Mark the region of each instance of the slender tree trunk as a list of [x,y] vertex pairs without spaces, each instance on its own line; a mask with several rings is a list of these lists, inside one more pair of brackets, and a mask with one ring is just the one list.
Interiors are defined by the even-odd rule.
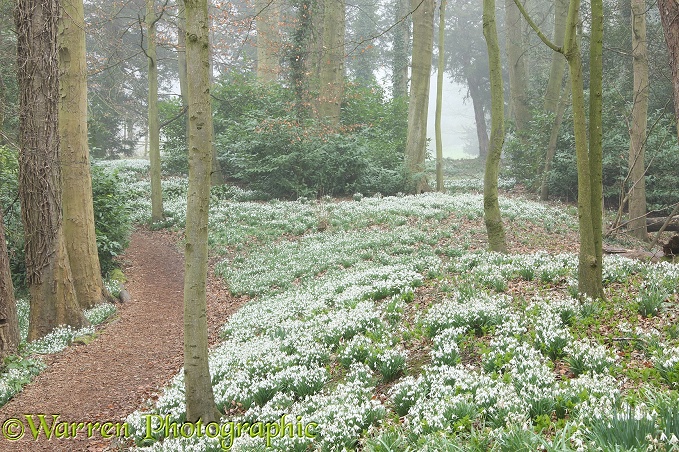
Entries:
[[16,302],[14,296],[14,289],[11,277],[9,262],[4,229],[3,208],[0,203],[0,359],[17,352],[18,346],[20,341],[20,337],[16,307]]
[[646,138],[648,99],[648,57],[646,39],[646,8],[644,0],[632,0],[632,46],[634,85],[633,104],[631,118],[630,136],[629,171],[632,185],[629,196],[629,219],[628,230],[630,234],[644,241],[648,241],[645,216],[646,215],[645,173],[644,160]]
[[154,0],[146,0],[146,16],[145,20],[147,29],[147,45],[146,54],[148,62],[148,128],[151,190],[152,212],[152,221],[155,222],[161,221],[164,217],[161,183],[159,128],[158,101],[158,77],[156,43],[156,30],[155,23],[157,19],[155,12]]
[[408,76],[409,62],[408,51],[410,40],[410,9],[409,0],[395,0],[395,21],[397,24],[394,29],[392,67],[392,89],[394,98],[403,97],[408,97]]
[[525,63],[526,46],[524,45],[523,32],[523,20],[514,0],[505,0],[505,17],[507,32],[507,38],[506,45],[508,61],[509,79],[510,110],[517,130],[521,136],[526,131],[531,118],[531,114],[528,101],[527,86],[527,77]]
[[279,27],[280,15],[280,4],[275,0],[255,0],[257,36],[257,79],[261,82],[266,83],[276,81],[278,76],[279,68],[279,56],[278,49],[280,45]]
[[323,33],[319,78],[318,117],[336,129],[340,124],[340,110],[344,89],[344,60],[345,10],[346,6],[344,0],[326,0],[323,17]]
[[677,132],[679,135],[679,4],[674,0],[658,0],[658,5],[666,42],[669,52],[669,57],[672,76],[674,96],[675,115],[677,120]]
[[190,69],[188,80],[189,114],[189,184],[187,204],[184,292],[184,372],[187,421],[194,422],[200,419],[204,424],[219,419],[219,413],[215,404],[208,362],[208,337],[206,311],[207,250],[208,218],[211,175],[213,130],[210,96],[209,53],[209,32],[207,0],[185,0],[187,22],[186,26],[187,64]]
[[505,136],[504,117],[504,101],[502,71],[495,16],[495,0],[483,0],[483,33],[487,44],[489,61],[491,98],[491,125],[490,148],[486,161],[484,179],[484,218],[487,231],[490,250],[503,253],[507,252],[507,248],[498,199],[498,187],[499,165]]
[[110,298],[103,285],[96,241],[87,130],[87,71],[85,47],[84,12],[82,0],[63,0],[59,32],[60,93],[59,114],[59,127],[61,147],[62,201],[64,235],[72,271],[75,290],[81,307],[88,308]]
[[540,199],[543,201],[547,201],[549,197],[549,177],[553,160],[556,153],[559,133],[566,108],[569,95],[569,91],[567,86],[564,86],[556,108],[555,115],[550,134],[550,137],[546,154],[540,190]]
[[426,139],[431,70],[433,49],[433,30],[434,0],[412,0],[413,18],[413,41],[411,85],[408,114],[408,129],[405,160],[406,166],[413,178],[412,193],[420,193],[430,190],[425,173]]
[[469,92],[472,101],[475,117],[475,121],[478,141],[479,145],[479,159],[485,162],[488,153],[489,143],[486,120],[486,114],[483,101],[481,98],[480,89],[475,78],[467,76]]
[[436,144],[436,175],[437,191],[444,192],[443,173],[442,131],[441,129],[442,99],[443,83],[444,79],[443,75],[444,71],[444,42],[445,20],[445,14],[446,0],[441,0],[439,11],[440,11],[439,19],[438,50],[437,87],[435,122]]
[[[563,80],[565,72],[566,60],[563,54],[558,52],[553,52],[547,87],[545,91],[544,102],[544,107],[546,111],[556,113],[561,96]],[[555,0],[555,15],[554,22],[553,43],[558,46],[563,46],[568,14],[569,0]]]
[[19,0],[14,13],[18,36],[17,59],[20,106],[19,128],[20,160],[19,188],[25,237],[25,245],[27,280],[31,299],[30,304],[28,340],[34,340],[47,334],[63,323],[79,329],[87,323],[78,304],[63,235],[61,196],[60,151],[58,124],[59,70],[57,51],[57,22],[59,15],[59,4],[57,0]]

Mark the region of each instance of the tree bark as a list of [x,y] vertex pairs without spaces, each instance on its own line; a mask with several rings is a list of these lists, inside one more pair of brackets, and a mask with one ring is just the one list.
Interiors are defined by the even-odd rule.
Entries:
[[569,91],[567,86],[564,86],[556,108],[555,115],[550,134],[550,137],[546,154],[540,190],[540,199],[543,201],[547,201],[549,197],[549,175],[551,170],[551,166],[556,152],[560,128],[563,121],[563,117],[566,109]]
[[436,146],[436,179],[437,191],[444,192],[443,173],[442,131],[441,128],[442,102],[444,59],[444,42],[445,20],[445,14],[446,0],[441,0],[439,11],[440,11],[439,18],[438,49],[437,87],[435,122]]
[[[546,111],[556,113],[559,106],[559,102],[561,95],[566,63],[566,60],[563,54],[558,52],[553,52],[547,87],[545,91],[544,102],[544,107]],[[554,32],[552,40],[555,45],[563,47],[567,20],[569,4],[568,0],[555,0]]]
[[146,0],[146,14],[145,21],[147,29],[147,45],[146,54],[148,62],[148,126],[149,148],[151,189],[152,212],[152,221],[155,222],[161,221],[164,217],[161,183],[160,152],[158,101],[158,77],[156,43],[156,30],[155,23],[157,19],[155,12],[154,0]]
[[507,252],[507,248],[498,199],[498,187],[499,165],[505,136],[504,117],[504,101],[502,73],[502,69],[495,17],[495,0],[483,0],[483,32],[488,49],[490,86],[491,92],[491,125],[490,146],[485,166],[484,183],[484,219],[487,231],[490,250],[503,253]]
[[110,298],[103,285],[96,241],[88,143],[87,122],[87,68],[85,48],[84,13],[82,0],[63,0],[61,19],[59,23],[59,48],[60,80],[59,127],[61,146],[62,201],[64,235],[76,293],[81,308],[89,308]]
[[209,33],[207,0],[185,0],[187,22],[186,33],[188,75],[189,121],[189,184],[187,204],[184,292],[184,372],[187,421],[195,422],[199,419],[206,423],[220,419],[215,403],[208,363],[208,337],[206,311],[207,251],[208,218],[212,156],[213,129],[210,99],[209,52]]
[[487,157],[489,145],[489,140],[486,121],[486,113],[477,80],[473,77],[469,76],[467,78],[468,82],[469,94],[471,98],[474,111],[478,143],[479,143],[479,159],[484,162]]
[[20,159],[19,188],[25,237],[26,270],[30,296],[29,329],[28,340],[35,340],[49,333],[56,327],[63,324],[78,328],[88,324],[78,304],[63,235],[61,195],[60,150],[58,125],[59,69],[57,52],[57,22],[59,15],[59,4],[57,0],[19,0],[14,13],[18,36],[17,60],[20,101],[19,133]]
[[255,0],[257,36],[257,80],[263,83],[269,83],[277,80],[279,69],[279,54],[278,49],[281,40],[279,34],[280,6],[276,1],[266,0]]
[[323,33],[319,79],[318,118],[337,129],[340,124],[340,110],[344,89],[344,63],[345,57],[344,46],[345,24],[345,0],[326,0],[323,17]]
[[16,307],[16,302],[14,296],[14,289],[11,277],[9,262],[4,229],[3,210],[2,204],[0,207],[0,359],[17,352],[18,346],[20,341],[20,337]]
[[672,75],[674,98],[675,114],[677,121],[677,131],[679,139],[679,4],[674,0],[658,0],[658,5],[666,42],[669,52],[669,57]]
[[526,131],[531,118],[531,114],[528,100],[527,89],[527,79],[525,57],[526,51],[523,36],[523,21],[514,0],[505,0],[505,17],[507,32],[507,38],[506,45],[508,62],[509,78],[509,85],[510,109],[517,131],[520,136]]
[[410,15],[409,0],[395,0],[395,21],[397,24],[394,29],[393,42],[392,73],[392,90],[394,98],[402,97],[404,98],[408,97],[408,81],[409,77],[408,72],[409,66],[408,49],[410,41]]
[[412,0],[413,18],[413,35],[412,72],[408,114],[408,129],[405,160],[406,166],[413,178],[411,192],[420,193],[430,190],[424,170],[424,166],[426,154],[426,140],[430,82],[433,48],[433,32],[434,0]]
[[649,92],[648,56],[646,38],[646,8],[644,0],[632,0],[632,51],[634,87],[630,132],[629,170],[631,186],[628,203],[629,213],[629,233],[637,238],[645,241],[649,241],[645,218],[646,212],[645,175],[645,166],[644,159],[647,131],[647,116]]

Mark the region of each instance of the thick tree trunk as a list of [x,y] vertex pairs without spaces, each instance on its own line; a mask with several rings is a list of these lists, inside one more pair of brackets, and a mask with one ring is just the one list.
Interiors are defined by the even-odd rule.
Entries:
[[161,221],[164,217],[161,183],[159,128],[158,99],[158,77],[156,43],[156,30],[155,23],[157,19],[155,12],[154,0],[146,0],[146,16],[145,21],[147,29],[147,45],[146,54],[148,62],[148,127],[149,149],[151,189],[152,213],[152,221],[155,222]]
[[505,0],[505,17],[507,32],[506,48],[508,61],[509,81],[510,110],[517,130],[520,136],[526,131],[531,117],[527,91],[528,90],[525,58],[526,52],[526,48],[523,37],[523,21],[518,8],[513,0]]
[[59,4],[57,0],[19,0],[14,13],[18,35],[17,59],[20,106],[19,130],[20,160],[19,188],[25,237],[25,245],[27,280],[31,299],[30,304],[28,340],[34,340],[48,334],[56,327],[64,324],[79,328],[87,323],[78,304],[64,240],[62,222],[60,156],[58,123],[59,71],[57,52],[57,22],[59,15]]
[[646,38],[646,8],[644,0],[632,0],[632,45],[634,88],[630,132],[629,172],[631,186],[628,205],[630,222],[628,228],[630,234],[644,241],[649,240],[646,228],[646,221],[645,166],[644,160],[646,139],[648,100],[649,93],[648,88],[648,58]]
[[503,253],[507,252],[507,248],[498,199],[498,182],[500,158],[505,137],[504,116],[504,101],[502,71],[495,16],[495,0],[483,0],[483,32],[488,50],[490,87],[491,91],[491,125],[490,148],[486,161],[484,179],[484,218],[487,231],[490,250]]
[[344,0],[326,0],[323,17],[323,39],[319,79],[318,118],[325,121],[331,126],[337,128],[340,124],[340,110],[344,89],[344,60],[345,10],[346,6]]
[[434,0],[412,0],[413,18],[413,35],[412,72],[408,114],[408,129],[405,160],[406,167],[413,177],[412,186],[412,193],[420,193],[430,190],[424,170],[424,166],[426,154],[426,140],[430,82],[433,48],[433,32]]
[[59,32],[60,93],[59,114],[59,127],[61,146],[62,201],[64,237],[73,275],[74,285],[79,304],[83,308],[88,308],[109,298],[103,285],[96,241],[88,143],[87,122],[87,71],[85,47],[84,12],[82,0],[63,0]]
[[679,135],[679,3],[675,0],[658,0],[658,5],[666,42],[669,52],[669,57],[673,83],[674,97],[675,115],[677,119],[677,132]]
[[11,277],[9,262],[4,229],[3,208],[0,203],[0,359],[17,352],[20,339],[16,307],[16,302],[14,296],[14,289]]
[[189,69],[188,86],[189,110],[189,184],[187,206],[184,289],[184,366],[186,409],[186,420],[192,422],[202,420],[204,424],[217,420],[220,416],[215,404],[208,362],[208,337],[206,311],[206,286],[208,263],[207,242],[213,131],[210,97],[209,56],[209,34],[207,0],[185,0],[187,22],[186,26],[187,64]]
[[280,5],[276,0],[255,0],[257,36],[257,78],[260,82],[267,83],[277,80],[279,69],[279,48],[281,40],[279,35]]
[[408,52],[410,40],[410,9],[409,0],[395,0],[395,19],[396,25],[394,29],[393,42],[392,73],[392,89],[394,98],[402,97],[404,98],[408,96],[409,62]]
[[440,6],[438,42],[438,56],[437,79],[437,91],[436,104],[435,123],[436,145],[436,181],[437,191],[444,192],[443,173],[442,131],[441,128],[442,102],[444,59],[444,44],[445,14],[446,0],[441,0]]

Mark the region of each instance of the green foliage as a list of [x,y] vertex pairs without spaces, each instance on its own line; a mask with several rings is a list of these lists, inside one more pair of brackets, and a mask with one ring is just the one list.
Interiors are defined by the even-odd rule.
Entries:
[[126,204],[126,200],[122,193],[122,187],[116,172],[109,172],[94,165],[92,169],[93,200],[98,252],[102,273],[106,274],[115,268],[114,259],[127,247],[131,228],[131,220]]
[[644,451],[648,450],[649,444],[647,438],[653,436],[656,432],[655,419],[648,414],[637,414],[633,408],[626,408],[628,409],[614,412],[610,419],[600,418],[591,418],[589,428],[589,436],[597,446],[606,451]]
[[[343,122],[339,131],[333,131],[312,120],[300,121],[293,110],[292,92],[277,84],[261,85],[241,76],[233,76],[222,81],[214,90],[216,101],[214,107],[215,141],[223,173],[235,183],[264,193],[271,197],[292,198],[332,195],[350,195],[356,192],[392,194],[404,190],[405,177],[402,167],[405,132],[406,109],[403,101],[386,101],[381,89],[348,85],[343,107]],[[173,163],[176,155],[183,155],[181,149],[166,147],[165,152]]]
[[20,203],[18,197],[18,151],[0,145],[0,207],[3,213],[11,274],[15,288],[22,288],[25,275],[25,268],[23,227],[21,218]]
[[186,125],[187,117],[186,113],[182,113],[183,106],[180,99],[173,99],[165,100],[158,102],[159,114],[159,119],[161,124],[167,123],[161,130],[161,148],[162,156],[161,161],[162,169],[165,173],[182,175],[183,174],[188,174],[188,155],[186,131]]

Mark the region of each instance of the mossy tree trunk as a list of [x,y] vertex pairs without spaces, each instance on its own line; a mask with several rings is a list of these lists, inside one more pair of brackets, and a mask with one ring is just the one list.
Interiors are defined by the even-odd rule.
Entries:
[[421,193],[430,190],[425,173],[426,140],[429,97],[432,59],[433,51],[433,34],[434,0],[412,0],[413,34],[412,65],[412,71],[410,92],[408,108],[408,129],[405,156],[406,167],[413,178],[411,193]]
[[208,362],[208,337],[206,307],[206,286],[208,266],[208,215],[211,180],[213,129],[210,95],[209,30],[207,0],[185,0],[186,16],[186,42],[188,75],[189,135],[188,139],[189,153],[189,183],[187,205],[184,292],[184,372],[187,421],[194,422],[199,419],[206,423],[218,420],[219,414],[215,404]]
[[393,33],[393,50],[391,66],[392,66],[392,93],[394,98],[402,97],[404,98],[408,96],[409,60],[410,29],[411,19],[410,13],[409,0],[394,0],[394,19],[396,24]]
[[59,63],[60,67],[59,82],[60,95],[59,110],[59,127],[61,147],[62,201],[64,235],[76,293],[80,307],[89,308],[110,298],[103,285],[96,241],[88,143],[87,118],[87,68],[85,46],[85,30],[83,0],[63,0],[61,18],[59,24]]
[[484,218],[487,231],[490,250],[498,252],[507,252],[507,248],[498,199],[498,180],[500,159],[505,136],[504,117],[504,99],[501,61],[495,16],[495,0],[483,0],[483,32],[488,50],[490,87],[491,91],[491,124],[490,145],[485,165],[484,184]]
[[26,271],[30,297],[29,325],[28,340],[34,340],[44,336],[61,324],[79,328],[87,324],[77,300],[63,233],[59,132],[58,128],[59,70],[57,44],[57,23],[59,16],[59,2],[55,0],[18,0],[15,10],[15,21],[17,29],[17,53],[18,83],[20,95],[19,140],[20,151],[19,162],[19,189],[25,238]]
[[631,187],[629,197],[629,219],[628,230],[630,234],[644,241],[649,241],[646,225],[645,165],[644,161],[647,130],[647,118],[649,91],[648,56],[646,38],[646,6],[644,0],[632,0],[632,52],[634,85],[630,132],[629,174]]
[[318,88],[319,92],[317,108],[317,117],[335,129],[340,125],[340,109],[344,91],[345,31],[346,5],[344,0],[325,0],[323,11],[322,44],[320,48],[320,59]]
[[11,277],[9,262],[4,229],[3,208],[0,203],[0,359],[17,352],[20,339],[16,306],[16,301],[14,295],[14,289]]

